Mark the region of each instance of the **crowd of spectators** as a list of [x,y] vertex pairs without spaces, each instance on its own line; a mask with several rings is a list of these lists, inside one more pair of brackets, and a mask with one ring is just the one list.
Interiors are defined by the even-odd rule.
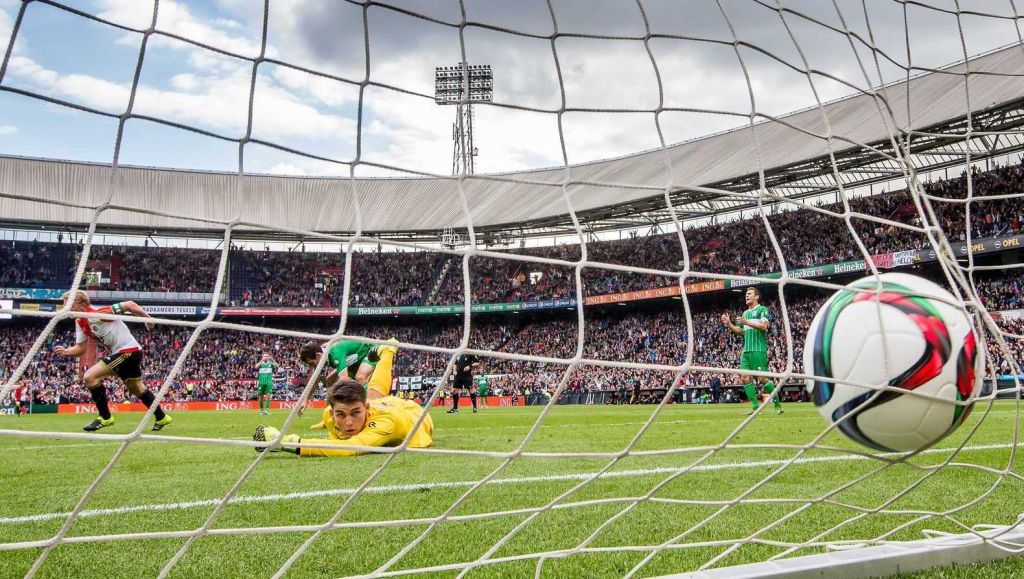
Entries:
[[253,306],[331,307],[334,285],[344,267],[344,255],[296,251],[290,252],[250,251],[233,248],[229,255],[230,279],[230,298],[232,305]]
[[[683,235],[689,254],[691,270],[736,275],[756,275],[779,271],[782,267],[765,223],[766,219],[789,269],[865,258],[854,238],[855,233],[870,256],[930,246],[923,232],[916,203],[908,190],[849,199],[846,203],[823,204],[791,211],[778,211],[739,220],[687,228]],[[967,181],[971,182],[970,210],[971,240],[1024,232],[1024,196],[987,200],[989,196],[1024,192],[1024,165],[1013,165],[927,184],[925,188],[926,196],[950,242],[962,242],[967,240]],[[680,272],[687,261],[678,232],[587,244],[587,261]],[[516,301],[521,294],[523,262],[510,260],[491,260],[472,281],[474,292],[486,287],[474,301]],[[613,293],[673,285],[674,278],[589,267],[582,270],[585,295]],[[552,298],[575,294],[571,267],[534,263],[527,271],[540,273],[540,279],[552,278],[554,287],[547,290]],[[527,255],[566,260],[580,259],[580,247],[571,245],[519,251]],[[434,300],[438,303],[462,302],[462,276],[456,276]]]
[[[355,306],[408,305],[424,305],[431,285],[440,273],[447,255],[433,252],[357,252],[353,254],[352,274],[350,305]],[[337,292],[337,302],[341,304],[341,288]]]
[[[591,241],[585,248],[588,262],[639,267],[667,271],[682,271],[688,254],[691,270],[723,274],[758,275],[781,269],[776,243],[789,269],[864,258],[856,236],[870,255],[925,248],[929,238],[922,232],[917,201],[906,190],[848,199],[844,202],[801,207],[787,212],[773,205],[767,215],[685,228],[682,236],[689,251],[684,255],[679,233],[641,235],[615,241]],[[300,245],[289,252],[231,248],[226,286],[230,305],[250,306],[333,307],[341,306],[346,254],[305,251]],[[350,306],[387,306],[460,303],[464,300],[462,257],[433,251],[400,252],[358,251],[353,254]],[[1004,195],[1024,192],[1024,165],[1012,165],[926,184],[924,197],[951,242],[966,241],[969,222],[972,240],[1021,232],[1024,221],[1024,195],[1008,197]],[[125,246],[93,246],[88,267],[105,273],[96,289],[168,292],[212,292],[221,257],[220,250]],[[470,292],[474,303],[496,303],[576,296],[576,268],[566,265],[476,255],[470,259]],[[0,242],[0,287],[68,287],[77,261],[78,243]],[[674,285],[675,278],[587,266],[582,272],[584,295],[597,295]],[[509,251],[516,256],[575,261],[582,256],[581,246],[569,244]]]
[[108,272],[107,281],[96,286],[106,290],[123,291],[205,293],[212,292],[219,266],[221,252],[215,250],[153,247],[147,245],[142,247],[98,246],[91,248],[87,270],[96,270]]
[[74,265],[74,253],[72,245],[28,242],[0,241],[0,287],[15,288],[36,288],[65,287],[70,280]]
[[[1024,318],[999,319],[999,326],[1005,332],[1004,341],[1009,355],[990,340],[989,349],[992,367],[997,374],[1004,375],[1012,375],[1017,373],[1024,372]],[[1014,362],[1017,366],[1015,370]]]
[[[575,311],[540,312],[531,314],[472,316],[467,344],[471,348],[532,357],[526,360],[492,356],[484,358],[482,373],[493,375],[492,390],[521,394],[553,390],[562,380],[580,346],[584,360],[679,366],[688,360],[695,369],[681,376],[682,387],[705,387],[716,369],[737,368],[741,342],[720,321],[721,314],[737,315],[745,308],[738,293],[690,298],[690,324],[678,300],[634,307],[587,309],[582,327]],[[296,360],[300,339],[258,332],[218,330],[203,332],[181,365],[167,396],[170,401],[251,399],[255,394],[255,369],[263,353],[269,353],[281,366],[277,381],[290,387],[279,390],[278,397],[294,397],[305,383],[309,371]],[[770,370],[782,374],[791,358],[791,373],[802,373],[803,344],[811,319],[831,292],[796,287],[786,291],[787,333],[778,296],[765,295],[774,317],[769,339]],[[40,403],[88,402],[89,396],[80,383],[79,369],[74,360],[54,356],[53,349],[74,339],[71,323],[62,323],[44,342],[22,375]],[[441,316],[430,318],[350,318],[349,333],[383,340],[395,336],[402,342],[449,349],[458,347],[466,329],[462,316]],[[569,392],[668,388],[678,376],[672,369],[626,368],[583,362],[570,371],[567,386]],[[153,331],[134,330],[146,353],[144,364],[147,380],[160,387],[190,338],[191,329],[158,325]],[[0,325],[0,383],[14,371],[43,329],[42,321],[18,320]],[[1024,319],[1008,315],[998,317],[1011,357],[998,348],[994,336],[987,336],[991,368],[1002,374],[1011,373],[1011,360],[1024,361]],[[982,301],[1000,310],[1023,303],[1021,280],[1014,269],[975,280]],[[401,350],[394,369],[396,376],[441,377],[451,361],[451,354],[408,348]],[[292,320],[279,328],[325,334],[334,332],[334,322]],[[131,399],[116,380],[109,380],[112,401]],[[726,385],[738,381],[735,375],[724,375]]]

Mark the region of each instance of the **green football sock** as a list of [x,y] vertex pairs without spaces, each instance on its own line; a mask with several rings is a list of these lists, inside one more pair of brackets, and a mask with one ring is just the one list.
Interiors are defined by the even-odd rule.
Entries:
[[756,389],[755,384],[751,382],[744,385],[744,390],[748,398],[751,402],[754,410],[760,407],[759,406],[758,398]]
[[[769,395],[773,393],[775,388],[775,384],[770,381],[766,381],[763,386],[764,391]],[[779,397],[773,397],[772,400],[774,408],[779,409],[781,408],[781,401]]]

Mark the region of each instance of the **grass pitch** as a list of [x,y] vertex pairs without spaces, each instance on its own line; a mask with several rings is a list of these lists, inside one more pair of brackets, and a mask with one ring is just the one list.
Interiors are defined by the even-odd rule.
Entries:
[[[963,533],[961,524],[1010,524],[1020,515],[1024,483],[999,471],[1022,472],[1010,448],[1018,418],[1014,402],[980,406],[957,433],[909,462],[919,467],[944,464],[973,430],[965,448],[940,470],[892,464],[838,451],[759,448],[716,448],[741,426],[747,405],[667,406],[633,448],[638,451],[691,450],[622,457],[605,474],[560,501],[565,506],[537,515],[489,556],[498,560],[469,571],[468,577],[534,577],[539,559],[508,560],[520,555],[568,550],[592,536],[585,552],[542,559],[541,572],[546,577],[622,577],[650,552],[639,547],[675,542],[644,565],[637,576],[656,575],[763,560],[786,551],[786,545],[808,545],[793,554],[818,553],[820,541],[872,539],[905,525],[887,538],[897,540],[920,539],[925,528]],[[325,531],[291,567],[287,577],[342,577],[373,572],[426,532],[431,522],[506,460],[472,455],[407,453],[394,457],[359,497],[351,496],[389,457],[380,455],[320,460],[273,452],[262,462],[210,526],[212,534],[196,539],[170,573],[171,577],[270,577],[313,533],[311,528],[244,535],[221,534],[227,529],[324,524],[349,500],[339,523],[348,527]],[[187,539],[183,537],[126,538],[125,534],[187,531],[200,528],[257,455],[250,447],[191,443],[140,441],[128,447],[66,535],[75,542],[53,548],[38,577],[154,577]],[[390,572],[442,566],[414,577],[455,577],[442,567],[476,560],[532,514],[610,464],[610,458],[520,456],[471,493],[450,515],[454,520],[435,525],[422,540],[388,568]],[[0,436],[0,544],[31,542],[51,538],[121,444],[113,441]],[[560,406],[553,409],[524,451],[532,453],[613,453],[625,449],[655,408],[651,406]],[[450,415],[434,408],[436,449],[510,452],[518,447],[542,410],[538,407],[487,409]],[[730,441],[731,445],[805,445],[821,432],[824,424],[811,404],[790,404],[784,415],[760,414]],[[287,414],[279,410],[269,417],[243,411],[177,413],[175,423],[161,435],[247,439],[260,422],[280,426]],[[0,418],[0,428],[75,433],[91,418],[81,414]],[[43,549],[30,547],[0,550],[0,578],[24,576]],[[958,577],[1019,573],[1024,566],[1012,560],[994,565],[932,572]],[[119,414],[117,424],[101,433],[130,433],[142,414]],[[820,444],[862,450],[835,433]],[[961,510],[954,515],[920,520],[920,512]],[[299,419],[299,434],[317,437],[320,433],[303,429],[319,418]],[[90,541],[85,537],[115,535],[112,540]],[[729,544],[752,538],[734,550]]]

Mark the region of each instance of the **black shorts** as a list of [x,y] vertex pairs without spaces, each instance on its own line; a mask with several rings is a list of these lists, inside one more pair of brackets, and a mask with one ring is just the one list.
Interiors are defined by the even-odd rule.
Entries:
[[138,379],[142,379],[141,363],[143,356],[141,349],[133,352],[114,353],[106,356],[101,360],[107,368],[111,372],[124,380]]
[[459,389],[470,389],[472,385],[473,381],[471,376],[462,376],[456,375],[453,380],[453,384],[454,388]]

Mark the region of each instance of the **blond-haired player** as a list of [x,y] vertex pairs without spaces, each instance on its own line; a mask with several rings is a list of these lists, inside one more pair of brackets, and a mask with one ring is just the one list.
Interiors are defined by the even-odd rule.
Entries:
[[[82,429],[91,432],[113,425],[115,421],[110,412],[106,389],[103,384],[103,379],[114,374],[121,379],[127,389],[149,408],[155,401],[155,395],[143,385],[141,365],[143,354],[141,346],[122,320],[104,320],[92,318],[76,318],[75,323],[76,344],[70,347],[59,346],[52,351],[57,355],[78,357],[85,353],[86,340],[91,338],[102,344],[108,354],[85,371],[83,379],[100,416]],[[101,307],[93,307],[87,294],[81,290],[66,293],[61,297],[65,305],[71,300],[70,311],[123,315],[150,318],[147,312],[132,300]],[[171,423],[173,419],[158,406],[154,411],[155,422],[151,430],[158,431]],[[152,330],[153,324],[146,322],[145,327]]]

